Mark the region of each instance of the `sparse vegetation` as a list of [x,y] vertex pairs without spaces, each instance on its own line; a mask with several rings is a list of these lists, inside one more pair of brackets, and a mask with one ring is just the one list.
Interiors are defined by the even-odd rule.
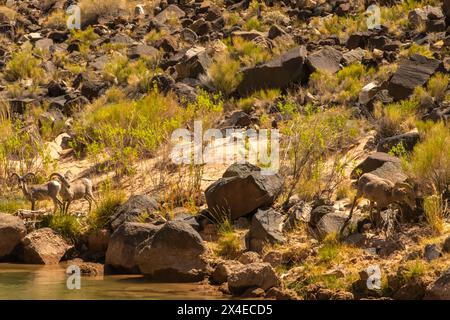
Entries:
[[359,134],[359,130],[354,122],[349,119],[349,114],[341,109],[336,108],[321,112],[310,109],[305,115],[296,114],[290,122],[288,122],[284,130],[284,134],[288,137],[285,148],[290,164],[291,169],[286,175],[289,179],[286,196],[287,200],[295,190],[301,193],[299,194],[307,199],[332,194],[342,181],[342,172],[343,164],[337,155],[331,163],[326,162],[330,154],[330,150],[339,146],[342,147],[348,143]]
[[103,228],[107,225],[109,217],[115,212],[115,209],[125,201],[125,195],[122,191],[106,189],[103,192],[97,207],[90,214],[87,220],[90,230],[98,230]]
[[423,203],[425,217],[433,232],[438,235],[441,235],[444,229],[445,219],[447,216],[447,209],[441,196],[433,195],[434,196],[429,196],[424,199],[424,205]]
[[417,121],[416,114],[419,105],[417,101],[413,99],[408,100],[404,100],[397,103],[393,103],[389,104],[383,108],[379,105],[376,107],[375,116],[379,118],[379,125],[378,132],[381,137],[388,137],[409,131],[415,127],[415,122]]
[[43,220],[39,223],[40,227],[48,227],[60,234],[67,240],[72,243],[76,243],[79,239],[82,233],[82,225],[75,216],[62,214],[57,214],[51,215],[44,216]]
[[31,46],[25,46],[20,50],[13,52],[11,59],[7,63],[5,67],[5,76],[7,80],[12,81],[22,80],[27,79],[31,79],[35,83],[39,83],[43,80],[44,76],[43,70],[40,66],[41,61],[33,55],[33,52]]
[[405,158],[404,165],[411,176],[415,177],[419,182],[430,190],[429,194],[435,194],[440,195],[447,190],[450,183],[450,148],[447,147],[450,143],[450,129],[444,123],[440,122],[435,124],[431,122],[419,123],[419,129],[423,136],[422,141],[416,145],[410,157]]
[[209,79],[215,88],[226,95],[227,95],[233,92],[239,83],[241,77],[239,73],[240,67],[240,63],[237,61],[232,59],[228,53],[224,53],[217,57],[213,65],[209,68],[208,73]]
[[331,74],[318,71],[314,72],[310,77],[309,84],[313,94],[317,95],[322,103],[329,103],[346,104],[356,99],[367,79],[375,73],[374,69],[368,69],[361,64],[356,63],[343,68],[335,74]]

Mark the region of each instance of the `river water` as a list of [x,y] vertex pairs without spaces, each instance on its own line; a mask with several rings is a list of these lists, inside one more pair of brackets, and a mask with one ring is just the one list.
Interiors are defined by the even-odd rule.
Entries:
[[214,299],[223,298],[215,292],[200,284],[179,284],[153,283],[146,281],[142,276],[118,276],[82,277],[80,290],[69,290],[66,285],[67,277],[64,264],[53,266],[10,264],[0,263],[0,300],[9,299],[40,299],[44,300],[67,299],[95,300],[128,299]]

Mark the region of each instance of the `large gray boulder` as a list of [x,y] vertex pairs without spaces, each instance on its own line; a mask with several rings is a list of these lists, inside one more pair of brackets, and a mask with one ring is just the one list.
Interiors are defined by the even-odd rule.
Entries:
[[50,228],[43,228],[32,232],[22,239],[23,253],[23,262],[30,264],[42,264],[49,265],[58,264],[69,249],[72,248],[62,237]]
[[158,209],[158,204],[156,200],[146,195],[135,195],[130,197],[127,201],[116,209],[114,214],[110,217],[109,222],[112,230],[116,230],[119,226],[126,222],[134,222],[138,221],[139,216],[145,213],[151,214],[153,212]]
[[442,61],[432,59],[416,54],[415,54],[408,59],[403,60],[399,65],[398,69],[389,81],[388,86],[389,94],[396,100],[405,99],[411,95],[416,87],[424,85],[432,75],[439,71],[443,71],[444,69]]
[[171,4],[166,8],[158,14],[155,17],[156,22],[163,25],[168,21],[166,20],[174,19],[178,20],[184,17],[185,17],[186,13],[181,9],[177,6],[173,4]]
[[272,209],[264,210],[259,209],[255,215],[253,216],[250,229],[247,235],[248,245],[249,250],[257,252],[261,252],[265,244],[272,244],[279,243],[281,244],[285,242],[285,239],[282,233],[283,222],[285,217],[281,214]]
[[151,224],[146,223],[126,222],[119,227],[112,235],[108,245],[108,248],[106,252],[105,269],[108,273],[123,273],[136,274],[140,272],[136,261],[136,256],[140,244],[149,239],[151,239],[160,228]]
[[376,152],[370,155],[357,166],[354,169],[351,174],[351,178],[355,179],[365,173],[371,173],[376,175],[382,178],[390,180],[394,183],[399,182],[404,182],[409,177],[403,172],[400,159],[383,152]]
[[205,276],[207,269],[207,263],[204,256],[207,249],[200,236],[190,225],[182,221],[170,221],[163,226],[154,236],[151,240],[148,240],[142,244],[142,248],[136,256],[139,268],[142,273],[154,281],[175,282],[194,282],[202,280]]
[[283,183],[282,179],[278,174],[272,175],[264,175],[259,171],[255,171],[249,170],[248,164],[234,164],[231,169],[226,171],[223,177],[212,184],[205,190],[205,195],[209,210],[215,215],[229,214],[233,220],[250,213],[259,208],[268,207],[272,204],[281,191]]
[[251,288],[260,288],[264,290],[267,290],[273,287],[277,287],[280,285],[280,281],[274,270],[269,263],[256,262],[243,266],[236,271],[231,273],[228,277],[228,287],[230,291],[233,295],[239,295],[243,293],[247,290]]
[[7,214],[0,213],[0,259],[4,257],[9,255],[20,242],[23,237],[25,237],[27,231],[25,226],[22,220],[18,217]]
[[335,73],[340,70],[340,62],[343,56],[341,52],[329,46],[325,46],[325,47],[316,52],[309,54],[306,61],[307,65],[311,72],[318,71],[330,73]]
[[307,53],[305,47],[296,47],[266,63],[258,66],[246,68],[242,70],[242,80],[236,90],[242,96],[261,89],[276,88],[285,88],[296,82],[303,81],[308,77],[304,65]]

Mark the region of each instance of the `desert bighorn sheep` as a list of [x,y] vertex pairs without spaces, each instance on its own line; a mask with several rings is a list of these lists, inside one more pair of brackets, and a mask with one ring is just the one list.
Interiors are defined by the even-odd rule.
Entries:
[[15,177],[17,177],[19,185],[26,199],[31,202],[31,210],[35,210],[35,202],[47,199],[51,199],[54,204],[54,212],[55,214],[58,206],[62,207],[62,203],[57,197],[61,189],[61,184],[57,181],[50,181],[44,184],[38,185],[28,185],[26,181],[28,177],[35,177],[35,174],[30,172],[22,176],[16,173],[13,173],[10,178],[12,179]]
[[70,205],[72,201],[76,200],[83,199],[87,200],[89,204],[89,213],[91,210],[92,204],[95,200],[93,194],[93,185],[91,180],[86,178],[81,179],[74,182],[69,182],[67,176],[64,176],[58,173],[53,173],[49,176],[51,180],[54,176],[55,177],[59,178],[62,184],[60,194],[63,201],[63,207],[62,209],[63,213],[67,213]]
[[[393,183],[391,181],[370,173],[364,173],[359,179],[357,183],[357,193],[354,199],[349,215],[341,229],[341,234],[352,217],[353,211],[358,200],[363,197],[370,200],[369,212],[370,212],[372,221],[373,221],[377,227],[381,221],[381,210],[385,208],[390,204],[395,203],[406,203],[411,209],[415,209],[416,205],[415,198],[415,194],[413,189],[409,184],[402,182]],[[375,201],[378,210],[374,216],[372,214],[372,209]]]

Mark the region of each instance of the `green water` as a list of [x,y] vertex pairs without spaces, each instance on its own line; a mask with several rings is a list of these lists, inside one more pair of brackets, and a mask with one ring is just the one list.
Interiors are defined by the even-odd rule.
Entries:
[[81,288],[78,290],[69,290],[66,285],[67,277],[65,271],[65,265],[48,266],[9,264],[0,264],[0,299],[37,299],[41,300],[82,299],[96,300],[125,299],[214,299],[221,298],[218,294],[210,290],[206,286],[199,284],[180,284],[152,283],[147,281],[140,276],[117,276],[81,277]]

